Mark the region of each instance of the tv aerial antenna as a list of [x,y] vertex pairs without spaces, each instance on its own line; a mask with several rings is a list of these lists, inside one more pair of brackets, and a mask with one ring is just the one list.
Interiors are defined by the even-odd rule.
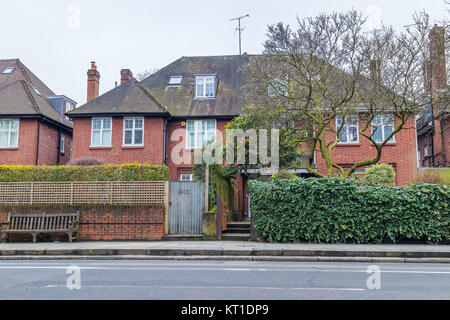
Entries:
[[242,16],[230,19],[229,21],[233,21],[237,20],[238,22],[238,27],[236,29],[239,33],[239,55],[241,55],[241,35],[244,29],[244,28],[241,27],[241,20],[245,18],[249,17],[249,14],[247,14]]

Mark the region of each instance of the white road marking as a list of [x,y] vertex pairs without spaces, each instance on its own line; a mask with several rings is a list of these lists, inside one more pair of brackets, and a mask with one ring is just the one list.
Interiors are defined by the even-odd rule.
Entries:
[[[337,291],[364,291],[367,289],[361,288],[329,288],[307,287],[253,287],[247,286],[243,287],[227,286],[210,286],[212,287],[204,286],[162,286],[140,285],[84,285],[83,284],[82,288],[143,288],[166,289],[234,289],[238,290],[249,289],[272,290],[314,290]],[[67,286],[61,285],[48,285],[45,287],[50,288],[65,287]]]
[[[174,271],[248,271],[253,271],[268,272],[272,271],[277,272],[320,272],[353,273],[366,273],[368,269],[319,269],[321,268],[313,269],[304,269],[282,268],[279,269],[275,268],[229,268],[223,267],[217,268],[191,267],[187,268],[179,267],[110,267],[88,266],[84,266],[80,265],[80,269],[85,270],[134,270],[132,271],[141,270],[156,270],[163,271],[161,270]],[[416,270],[385,270],[381,269],[381,273],[394,273],[417,274],[450,274],[450,271],[438,271]],[[67,269],[67,266],[0,266],[0,269]]]

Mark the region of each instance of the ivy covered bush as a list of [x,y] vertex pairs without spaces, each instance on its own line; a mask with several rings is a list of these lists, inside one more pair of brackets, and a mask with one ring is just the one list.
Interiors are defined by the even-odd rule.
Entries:
[[351,181],[335,178],[311,178],[295,180],[274,180],[270,182],[250,181],[249,192],[251,199],[251,211],[254,218],[255,229],[262,240],[272,242],[294,242],[307,241],[321,243],[379,243],[389,240],[395,243],[404,239],[423,240],[433,244],[450,240],[450,186],[442,185],[419,184],[406,187],[365,186],[358,187]]
[[120,165],[101,165],[79,166],[74,165],[68,166],[25,166],[19,165],[15,166],[9,165],[0,165],[0,182],[57,182],[80,181],[155,181],[168,180],[169,175],[168,166],[141,164],[122,164]]
[[388,164],[376,164],[366,169],[366,172],[363,179],[363,182],[368,185],[376,185],[393,186],[395,182],[395,172],[392,166]]

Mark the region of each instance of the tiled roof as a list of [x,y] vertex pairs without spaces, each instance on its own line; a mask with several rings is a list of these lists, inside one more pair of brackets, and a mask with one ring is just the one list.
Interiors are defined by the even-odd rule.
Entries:
[[[245,55],[219,56],[187,57],[183,57],[175,61],[142,81],[142,82],[152,93],[168,110],[171,115],[181,117],[210,116],[235,116],[240,114],[241,110],[246,104],[242,90],[246,82],[246,75],[242,68],[249,60],[259,56],[243,54]],[[195,99],[195,74],[212,74],[217,76],[218,82],[216,97],[207,99]],[[181,85],[168,85],[171,76],[183,76]]]
[[[56,95],[18,59],[9,59],[7,60],[0,60],[0,116],[5,115],[12,116],[42,116],[59,123],[67,127],[72,128],[72,123],[64,119],[49,103],[45,97]],[[3,71],[10,66],[14,68],[11,73],[3,74]]]
[[86,116],[96,114],[162,114],[167,114],[167,109],[162,106],[150,93],[149,90],[136,80],[132,80],[113,89],[69,113],[73,117]]

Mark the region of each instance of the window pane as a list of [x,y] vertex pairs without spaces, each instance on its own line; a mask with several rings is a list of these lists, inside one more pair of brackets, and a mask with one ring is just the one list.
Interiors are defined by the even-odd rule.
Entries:
[[190,131],[194,131],[194,121],[187,121],[186,125],[187,129],[187,131],[192,132]]
[[204,95],[204,79],[202,78],[198,79],[197,79],[196,96],[203,97]]
[[111,119],[103,119],[103,128],[106,129],[110,129],[111,127]]
[[134,143],[137,144],[141,144],[143,143],[143,139],[142,130],[135,130],[135,139]]
[[0,131],[0,147],[8,147],[8,132],[6,131]]
[[350,127],[349,128],[349,141],[352,142],[357,142],[358,140],[358,134],[357,127],[353,126],[352,126]]
[[93,129],[101,129],[101,119],[94,119],[93,122]]
[[382,142],[383,138],[382,137],[382,131],[381,127],[373,126],[372,125],[373,135],[373,140],[376,142]]
[[383,124],[386,125],[392,125],[394,123],[393,118],[393,116],[391,115],[384,115],[383,120]]
[[342,116],[341,115],[337,115],[336,118],[337,127],[338,125],[339,127],[342,123]]
[[207,141],[208,143],[212,143],[215,142],[216,135],[215,137],[215,132],[208,132],[207,137]]
[[353,116],[350,116],[348,120],[348,124],[356,126],[358,125],[358,120],[356,116],[352,115]]
[[215,124],[215,120],[208,120],[207,123],[207,130],[215,130],[216,125]]
[[[384,132],[385,134],[384,139],[385,139],[392,133],[393,129],[393,127],[391,126],[385,126],[384,128]],[[393,142],[393,136],[389,141],[389,142]]]
[[93,131],[92,141],[92,145],[95,146],[99,146],[100,144],[100,131]]
[[139,128],[137,129],[143,128],[143,119],[135,119],[135,128]]
[[214,95],[214,82],[212,78],[207,78],[206,81],[206,96],[209,97],[213,97]]
[[15,130],[18,129],[19,125],[19,120],[14,120],[12,121],[11,122],[11,129]]
[[109,130],[103,130],[102,135],[102,145],[105,146],[110,146],[111,144],[111,131]]
[[342,143],[348,142],[347,135],[347,128],[345,125],[340,132],[341,138],[340,142],[344,142]]
[[201,125],[201,129],[200,127],[199,131],[204,131],[202,132],[206,131],[207,127],[207,121],[200,121]]
[[125,139],[124,144],[128,145],[131,144],[132,144],[132,131],[130,130],[126,130],[125,133]]
[[9,120],[1,120],[0,123],[0,129],[4,129],[8,130],[9,128]]
[[14,132],[14,131],[10,133],[10,146],[14,146],[13,147],[17,146],[18,142],[18,137],[17,132]]
[[187,138],[187,146],[191,148],[195,147],[194,142],[194,133],[193,132],[189,133],[189,134]]
[[125,128],[128,129],[132,129],[133,127],[133,119],[125,119]]
[[197,135],[196,147],[202,147],[204,144],[204,134],[203,132],[199,132]]

